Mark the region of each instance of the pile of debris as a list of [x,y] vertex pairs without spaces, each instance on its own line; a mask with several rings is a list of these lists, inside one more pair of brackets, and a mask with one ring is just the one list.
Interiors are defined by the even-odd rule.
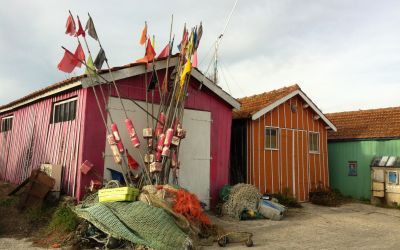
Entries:
[[[129,244],[140,245],[158,249],[187,249],[196,245],[200,244],[202,239],[207,238],[212,243],[215,239],[217,232],[214,233],[215,238],[210,238],[210,232],[212,228],[211,222],[209,218],[204,212],[197,197],[193,194],[183,189],[167,185],[149,185],[142,188],[140,192],[136,189],[127,187],[102,189],[97,193],[93,194],[76,207],[74,211],[80,217],[92,225],[80,234],[81,241],[95,241],[103,244],[108,248],[120,247],[123,244]],[[132,197],[133,201],[129,201]]]
[[[145,69],[152,72],[149,79],[145,75],[146,87],[146,108],[141,107],[134,100],[130,100],[146,113],[147,121],[141,140],[132,120],[128,117],[128,113],[123,103],[118,87],[110,70],[108,80],[99,73],[99,69],[81,59],[87,68],[87,75],[92,81],[90,87],[98,99],[95,87],[106,85],[114,88],[125,114],[124,121],[136,158],[130,155],[123,142],[116,123],[107,107],[105,115],[99,105],[99,111],[103,117],[104,125],[108,133],[107,140],[113,155],[113,159],[119,170],[120,182],[113,181],[108,184],[117,184],[116,188],[109,185],[102,189],[103,180],[99,178],[92,179],[91,191],[95,192],[74,209],[76,214],[87,221],[92,226],[83,231],[82,239],[94,240],[111,249],[122,241],[159,249],[187,249],[195,244],[196,237],[207,235],[211,225],[210,219],[205,215],[198,199],[195,195],[183,189],[179,188],[178,184],[180,142],[186,137],[186,132],[183,126],[183,119],[185,102],[187,95],[190,76],[190,72],[197,62],[196,52],[202,35],[202,24],[191,29],[187,29],[185,24],[179,47],[179,57],[178,64],[170,73],[168,64],[172,53],[173,43],[170,30],[170,41],[158,58],[167,57],[167,64],[165,77],[160,80],[154,62],[156,54],[147,32],[146,22],[140,40],[140,45],[145,45],[145,56],[136,62],[145,62]],[[99,47],[103,49],[95,32],[93,20],[89,16],[88,34],[99,42]],[[81,169],[84,174],[93,173],[93,164],[86,160]],[[159,96],[159,108],[155,108],[154,95]],[[110,127],[106,124],[106,116],[112,123]],[[101,90],[101,98],[106,99]],[[71,14],[68,20],[74,20]],[[123,182],[124,186],[119,185]]]
[[220,198],[225,201],[222,207],[222,214],[227,215],[234,218],[242,220],[255,219],[265,218],[273,220],[281,220],[286,212],[287,208],[276,201],[278,200],[269,200],[269,197],[263,197],[256,187],[252,185],[240,183],[232,187],[226,186],[221,190],[220,194]]

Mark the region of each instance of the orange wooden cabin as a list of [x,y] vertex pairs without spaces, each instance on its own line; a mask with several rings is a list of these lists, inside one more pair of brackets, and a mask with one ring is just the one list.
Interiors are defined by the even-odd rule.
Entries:
[[258,187],[261,193],[271,194],[288,191],[300,201],[306,201],[310,191],[320,185],[329,187],[329,177],[327,147],[327,130],[336,131],[336,127],[328,120],[318,108],[296,84],[269,92],[239,99],[242,105],[240,110],[234,110],[233,117],[231,147],[231,172],[230,176],[231,184],[242,182],[250,183]]

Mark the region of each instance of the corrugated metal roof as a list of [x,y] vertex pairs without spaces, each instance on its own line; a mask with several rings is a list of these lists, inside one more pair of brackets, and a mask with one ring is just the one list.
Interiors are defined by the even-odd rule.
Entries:
[[[87,77],[86,74],[84,74],[76,77],[72,77],[44,88],[40,89],[25,96],[9,103],[4,105],[0,106],[0,113],[8,112],[12,110],[17,107],[29,104],[29,103],[41,98],[41,96],[51,92],[51,91],[55,91],[55,93],[59,93],[55,90],[59,89],[61,92],[69,88],[65,87],[81,87],[81,83],[77,84],[77,82]],[[234,107],[239,107],[237,101],[217,85],[211,86],[208,83],[208,87],[209,87],[218,95]],[[141,65],[145,65],[145,63],[141,62],[139,63],[131,63],[123,66],[119,66],[111,68],[112,72]],[[102,74],[108,72],[108,69],[103,69],[98,72]],[[162,58],[161,59],[157,59],[154,61],[163,61],[167,58]],[[174,58],[179,56],[179,54],[175,54],[170,58]],[[209,79],[204,77],[201,81],[207,80],[212,83]],[[198,69],[197,71],[202,74]],[[74,84],[74,86],[71,85]]]
[[[74,77],[69,78],[60,82],[53,84],[44,88],[40,89],[20,98],[9,103],[4,105],[0,106],[0,113],[5,109],[14,106],[19,103],[21,103],[34,98],[45,93],[56,89],[61,88],[75,82],[87,77],[86,74],[82,74],[82,75]],[[139,65],[143,65],[146,63],[133,63],[122,66],[120,66],[111,68],[112,71],[116,71],[122,69],[131,67]],[[105,69],[104,69],[99,71],[99,73],[104,73],[109,71]],[[178,55],[174,55],[174,57],[176,56]],[[165,59],[160,59],[163,60]]]
[[386,108],[352,111],[346,112],[330,113],[325,115],[336,125],[338,131],[335,133],[328,133],[328,139],[335,140],[363,139],[393,138],[400,138],[400,107],[390,107]]

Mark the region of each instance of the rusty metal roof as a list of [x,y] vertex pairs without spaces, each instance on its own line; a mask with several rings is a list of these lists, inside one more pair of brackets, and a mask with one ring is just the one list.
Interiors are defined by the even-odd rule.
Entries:
[[372,138],[400,138],[400,107],[390,107],[386,108],[363,110],[333,113],[325,114],[336,126],[338,131],[335,133],[328,132],[328,139],[333,140],[365,139]]
[[241,104],[240,110],[235,109],[233,112],[233,119],[246,118],[251,117],[252,115],[280,99],[297,90],[300,90],[300,87],[296,84],[290,86],[259,94],[247,97],[239,98],[238,100]]

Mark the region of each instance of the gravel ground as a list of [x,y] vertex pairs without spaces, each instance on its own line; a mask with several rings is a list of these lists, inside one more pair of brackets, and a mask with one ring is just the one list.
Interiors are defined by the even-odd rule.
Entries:
[[[223,226],[228,230],[247,231],[254,234],[253,239],[254,247],[250,249],[399,249],[400,234],[398,233],[400,220],[400,210],[380,208],[366,204],[356,203],[351,203],[343,205],[339,207],[323,207],[305,203],[301,209],[291,209],[286,217],[281,221],[258,220],[256,221],[243,221],[239,222],[226,218],[213,218],[215,222]],[[247,249],[243,244],[238,243],[226,245],[230,249]],[[211,249],[221,249],[216,243]]]
[[33,247],[31,242],[26,238],[22,239],[4,238],[0,238],[0,249],[20,250],[25,249],[35,250],[38,249],[43,249],[45,248],[41,248]]
[[[313,205],[305,202],[302,209],[290,209],[288,215],[281,221],[260,220],[252,221],[237,221],[226,217],[222,218],[212,217],[214,222],[223,226],[226,230],[247,231],[253,233],[254,247],[249,249],[399,249],[400,234],[398,233],[400,221],[400,210],[380,208],[374,206],[358,203],[351,203],[343,205],[339,207],[324,207]],[[30,242],[25,239],[20,239],[0,238],[0,249],[41,249],[32,247]],[[227,245],[226,249],[247,249],[243,244],[238,243]],[[214,246],[203,249],[221,249],[216,243]]]

